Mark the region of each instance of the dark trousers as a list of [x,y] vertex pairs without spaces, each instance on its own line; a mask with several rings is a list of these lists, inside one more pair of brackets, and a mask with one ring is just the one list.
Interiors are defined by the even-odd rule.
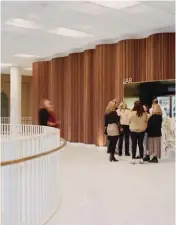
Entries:
[[140,158],[143,158],[144,150],[143,144],[144,138],[145,133],[143,132],[138,132],[140,133],[136,132],[131,132],[132,148],[132,159],[134,159],[136,157],[137,143],[139,147]]
[[109,140],[107,136],[107,153],[110,153],[109,144]]
[[119,149],[119,154],[122,154],[123,142],[124,136],[125,138],[125,154],[128,154],[129,152],[129,133],[130,135],[129,126],[127,125],[121,125],[122,129],[123,127],[123,131],[120,135],[119,140],[118,151]]
[[108,150],[108,152],[112,155],[110,156],[114,156],[115,152],[116,146],[118,139],[119,136],[108,136],[109,143]]

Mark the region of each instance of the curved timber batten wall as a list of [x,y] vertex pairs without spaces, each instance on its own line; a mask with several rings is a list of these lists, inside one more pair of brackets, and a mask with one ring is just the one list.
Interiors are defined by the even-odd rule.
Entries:
[[56,113],[58,118],[61,122],[61,130],[63,138],[69,141],[86,143],[91,144],[103,145],[107,142],[104,136],[104,112],[107,104],[111,99],[115,98],[123,99],[123,80],[127,78],[132,78],[133,82],[173,79],[175,78],[175,33],[165,33],[161,34],[154,34],[144,39],[137,39],[123,40],[115,44],[109,44],[97,45],[95,49],[87,50],[80,53],[73,53],[65,57],[55,58],[50,61],[37,62],[33,63],[33,119],[36,124],[40,99],[44,96],[48,97],[55,106]]

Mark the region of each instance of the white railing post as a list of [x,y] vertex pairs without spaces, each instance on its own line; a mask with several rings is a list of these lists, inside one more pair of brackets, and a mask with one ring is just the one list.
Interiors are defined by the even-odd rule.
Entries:
[[[32,117],[21,117],[21,124],[27,124],[31,125],[32,123]],[[1,124],[10,124],[10,117],[1,117]]]
[[[59,204],[59,179],[58,175],[59,173],[59,151],[56,152],[42,156],[43,157],[36,158],[18,163],[2,166],[2,210],[3,214],[2,225],[43,225],[54,212],[57,208]],[[7,161],[16,160],[27,157],[34,156],[38,154],[47,152],[60,146],[60,141],[59,130],[55,128],[21,124],[15,126],[15,136],[12,132],[13,125],[1,124],[1,146],[2,162]]]

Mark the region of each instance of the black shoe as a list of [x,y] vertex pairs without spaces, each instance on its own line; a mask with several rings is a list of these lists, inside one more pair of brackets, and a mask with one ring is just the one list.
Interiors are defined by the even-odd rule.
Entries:
[[130,153],[128,152],[124,154],[126,155],[124,156],[130,156]]
[[111,163],[113,160],[113,156],[111,152],[110,154],[110,158],[109,159]]
[[116,162],[120,160],[117,160],[114,156],[112,160],[112,161]]
[[110,157],[110,162],[115,161],[113,162],[119,161],[114,157],[115,156],[111,154]]
[[154,157],[150,160],[148,161],[151,163],[158,163],[158,160],[156,156]]
[[119,156],[122,156],[122,153],[118,153]]
[[143,161],[150,161],[150,157],[151,156],[147,155],[143,158]]

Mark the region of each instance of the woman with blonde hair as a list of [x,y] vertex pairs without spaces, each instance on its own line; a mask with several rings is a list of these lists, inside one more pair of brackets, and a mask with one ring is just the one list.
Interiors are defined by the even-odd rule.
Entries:
[[121,102],[119,106],[118,111],[117,110],[119,117],[120,115],[120,133],[118,149],[119,156],[122,156],[123,142],[124,136],[125,138],[125,156],[130,156],[129,149],[129,137],[130,133],[129,128],[129,117],[131,110],[127,108],[127,104],[125,102]]
[[[111,101],[114,102],[116,105],[116,109],[118,109],[118,104],[119,100],[116,98]],[[107,153],[110,153],[109,146],[109,141],[107,137]],[[104,131],[105,135],[107,135],[107,132],[105,127],[105,133]]]
[[[162,120],[162,110],[160,106],[160,105],[155,103],[155,104],[152,105],[152,114],[148,121],[148,126],[147,130],[148,136],[148,150],[147,154],[144,159],[144,161],[148,161],[151,163],[158,163],[158,158],[162,157],[161,156],[161,140],[162,132],[161,134]],[[150,155],[152,155],[152,159],[150,161]]]
[[118,141],[119,133],[119,126],[120,118],[117,113],[116,110],[116,102],[112,101],[111,100],[108,104],[108,105],[105,112],[105,127],[106,133],[108,137],[109,143],[108,151],[110,154],[110,161],[117,161],[114,156],[117,142]]

